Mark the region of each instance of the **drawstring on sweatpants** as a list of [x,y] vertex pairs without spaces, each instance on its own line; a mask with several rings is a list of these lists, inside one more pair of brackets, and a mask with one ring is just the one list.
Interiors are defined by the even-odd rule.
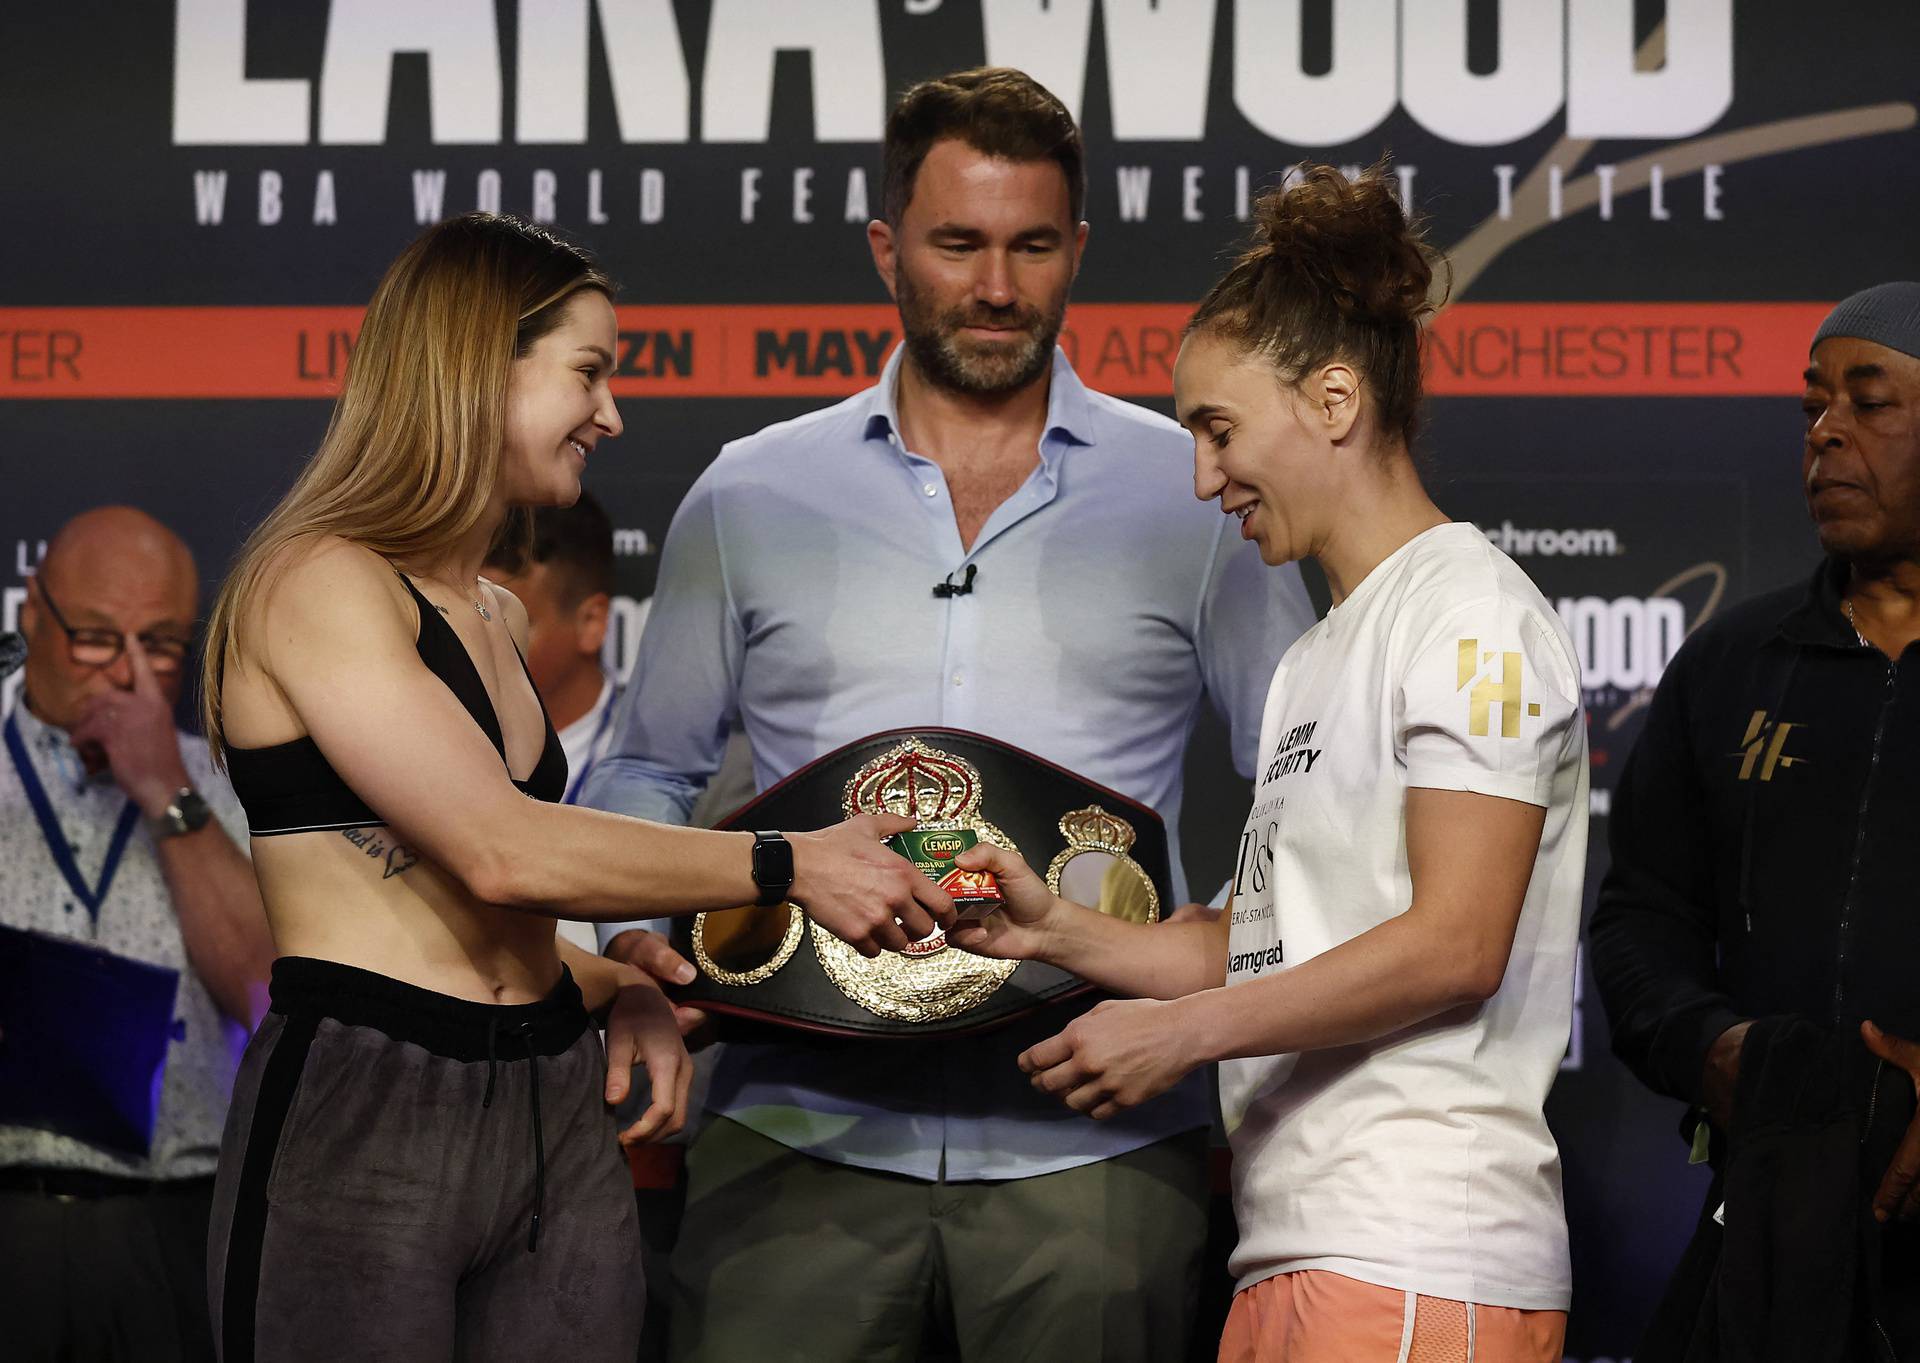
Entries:
[[489,1021],[487,1033],[487,1055],[488,1069],[486,1086],[483,1097],[483,1110],[490,1108],[495,1089],[496,1067],[496,1039],[498,1027],[498,1017],[491,1017]]
[[[530,1113],[535,1154],[535,1197],[528,1242],[529,1252],[536,1252],[544,1203],[544,1144],[542,1123],[540,1114],[538,1060],[529,1040],[527,1054],[530,1077]],[[531,1024],[522,1024],[523,1033],[530,1034]]]
[[[533,1023],[524,1021],[507,1029],[510,1035],[518,1036],[524,1042],[529,1070],[529,1106],[534,1152],[535,1174],[534,1204],[528,1238],[528,1252],[536,1252],[544,1207],[544,1137],[540,1106],[538,1058],[532,1044]],[[490,1017],[487,1032],[488,1072],[482,1110],[490,1108],[495,1090],[497,1059],[497,1036],[500,1030],[499,1017]]]

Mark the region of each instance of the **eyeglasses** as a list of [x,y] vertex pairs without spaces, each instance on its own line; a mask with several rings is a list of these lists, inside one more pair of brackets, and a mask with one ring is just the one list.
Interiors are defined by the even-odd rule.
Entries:
[[[125,651],[127,635],[122,631],[101,627],[74,628],[70,626],[46,586],[43,575],[36,578],[41,598],[47,606],[56,624],[67,635],[70,659],[78,666],[100,668],[111,666]],[[136,635],[156,675],[173,675],[182,669],[191,641],[177,634],[162,634],[142,631]]]

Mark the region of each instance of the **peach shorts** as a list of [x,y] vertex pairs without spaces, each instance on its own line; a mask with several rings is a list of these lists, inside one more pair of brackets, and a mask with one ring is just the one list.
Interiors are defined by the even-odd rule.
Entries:
[[1235,1295],[1217,1355],[1220,1363],[1561,1363],[1567,1314],[1559,1311],[1526,1311],[1425,1296],[1370,1284],[1327,1271],[1306,1270],[1270,1277]]

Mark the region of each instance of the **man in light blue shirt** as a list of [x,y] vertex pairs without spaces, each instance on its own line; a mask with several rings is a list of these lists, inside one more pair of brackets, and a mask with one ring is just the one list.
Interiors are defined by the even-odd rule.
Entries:
[[[901,308],[905,338],[873,390],[728,445],[690,491],[669,532],[644,644],[611,744],[584,794],[586,804],[683,823],[737,722],[746,729],[761,789],[817,757],[878,730],[944,725],[987,733],[1124,793],[1178,825],[1184,748],[1203,698],[1229,719],[1238,770],[1251,775],[1262,705],[1277,658],[1314,617],[1296,572],[1267,571],[1234,522],[1191,496],[1191,442],[1171,420],[1086,390],[1055,342],[1087,232],[1079,134],[1059,102],[1020,73],[981,70],[923,83],[907,93],[887,126],[886,219],[868,228],[876,264]],[[1021,1049],[1059,1030],[1081,1004],[1067,1004],[992,1034],[942,1040],[730,1045],[710,1093],[715,1120],[690,1151],[688,1204],[676,1251],[672,1357],[719,1360],[759,1357],[778,1338],[784,1359],[917,1359],[925,1329],[949,1334],[961,1358],[1170,1359],[1185,1355],[1205,1229],[1207,1089],[1196,1080],[1121,1118],[1097,1124],[1034,1092],[1014,1062]],[[601,927],[609,955],[635,955],[640,924]],[[970,580],[972,592],[936,598],[934,584]]]

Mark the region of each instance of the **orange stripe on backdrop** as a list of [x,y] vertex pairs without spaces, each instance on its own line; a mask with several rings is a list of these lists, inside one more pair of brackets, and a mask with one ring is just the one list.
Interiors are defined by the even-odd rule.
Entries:
[[[1792,303],[1463,303],[1446,309],[1433,324],[1428,364],[1430,392],[1444,396],[1783,395],[1797,393],[1808,342],[1827,305]],[[0,398],[328,398],[336,392],[362,314],[359,308],[256,307],[0,308]],[[870,384],[898,337],[898,317],[888,305],[623,306],[616,394],[625,397],[838,397]],[[1083,378],[1096,389],[1125,396],[1166,396],[1187,304],[1087,304],[1074,306],[1063,340]]]

